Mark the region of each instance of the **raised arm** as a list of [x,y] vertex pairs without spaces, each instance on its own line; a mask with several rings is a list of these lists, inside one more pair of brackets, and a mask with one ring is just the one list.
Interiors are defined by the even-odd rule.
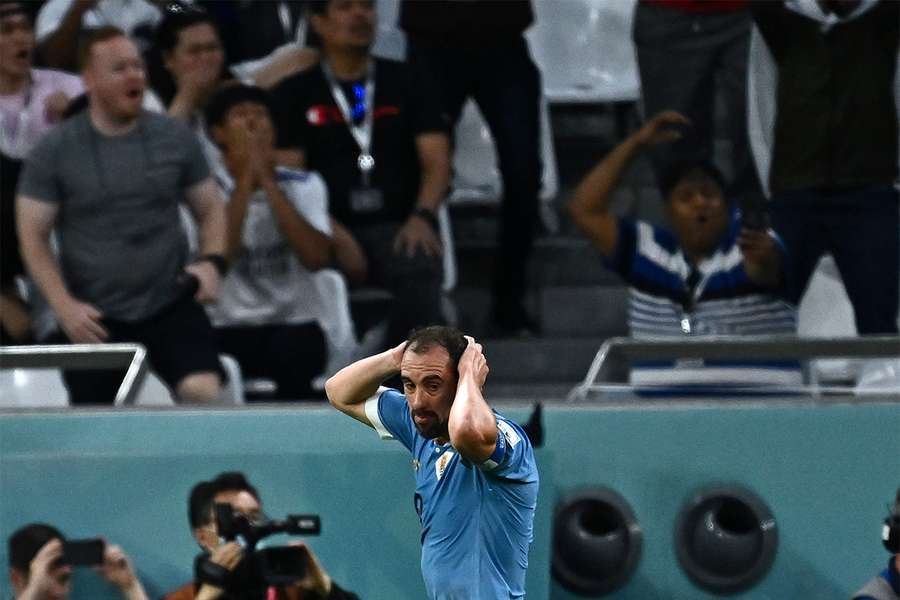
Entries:
[[569,212],[573,221],[606,257],[611,257],[615,251],[618,238],[618,219],[609,210],[609,201],[623,174],[633,158],[647,146],[675,140],[681,137],[681,132],[666,127],[689,124],[685,116],[673,111],[666,111],[657,115],[649,121],[639,130],[627,138],[603,159],[578,185],[569,204]]
[[50,18],[40,13],[37,21],[38,51],[46,66],[51,68],[75,72],[78,68],[76,62],[79,37],[82,29],[82,22],[84,15],[96,5],[97,0],[73,0],[65,12],[55,29],[45,35],[44,30],[48,25],[44,19]]
[[380,384],[390,377],[399,373],[406,341],[394,348],[360,360],[342,369],[326,381],[325,390],[329,401],[335,408],[367,425],[372,425],[365,413],[365,402],[376,393]]
[[459,377],[456,395],[451,408],[448,425],[450,441],[462,457],[474,463],[481,463],[488,459],[494,451],[497,443],[497,423],[492,410],[483,398],[482,389],[489,370],[481,345],[475,342],[472,337],[466,336],[468,345],[461,358],[458,367]]

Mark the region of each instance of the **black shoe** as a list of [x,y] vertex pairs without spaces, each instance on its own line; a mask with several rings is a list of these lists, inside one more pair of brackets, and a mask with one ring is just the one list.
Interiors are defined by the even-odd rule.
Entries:
[[540,329],[536,319],[530,316],[521,304],[510,304],[508,305],[495,305],[490,314],[490,323],[488,328],[493,337],[535,337],[540,335]]

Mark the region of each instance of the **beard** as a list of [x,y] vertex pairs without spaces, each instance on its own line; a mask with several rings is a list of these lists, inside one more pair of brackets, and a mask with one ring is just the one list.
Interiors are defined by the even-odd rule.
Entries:
[[[440,420],[439,416],[432,411],[426,410],[416,410],[412,414],[414,425],[421,436],[427,439],[432,439],[440,437],[448,437],[447,423]],[[415,417],[421,417],[429,419],[422,423],[418,422]]]

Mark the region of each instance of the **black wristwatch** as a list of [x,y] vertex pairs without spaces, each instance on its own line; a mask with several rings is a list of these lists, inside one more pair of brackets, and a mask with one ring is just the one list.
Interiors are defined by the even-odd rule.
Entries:
[[216,254],[206,254],[200,256],[193,261],[195,263],[206,261],[211,263],[216,269],[223,279],[226,275],[229,267],[227,258],[221,254]]
[[412,216],[416,216],[424,220],[436,231],[440,228],[436,214],[431,210],[424,207],[416,207],[412,213]]

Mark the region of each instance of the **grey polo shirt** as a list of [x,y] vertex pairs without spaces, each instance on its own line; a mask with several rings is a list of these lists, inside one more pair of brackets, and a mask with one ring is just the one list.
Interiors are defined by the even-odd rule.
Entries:
[[34,149],[27,159],[18,188],[19,194],[58,205],[56,231],[59,243],[61,271],[70,293],[80,300],[96,305],[107,318],[128,321],[142,320],[154,314],[176,299],[179,292],[177,280],[187,259],[188,245],[179,218],[178,204],[185,199],[185,190],[207,178],[210,174],[200,143],[189,129],[171,117],[144,112],[136,128],[124,135],[111,137],[101,134],[91,124],[87,110],[52,129]]

